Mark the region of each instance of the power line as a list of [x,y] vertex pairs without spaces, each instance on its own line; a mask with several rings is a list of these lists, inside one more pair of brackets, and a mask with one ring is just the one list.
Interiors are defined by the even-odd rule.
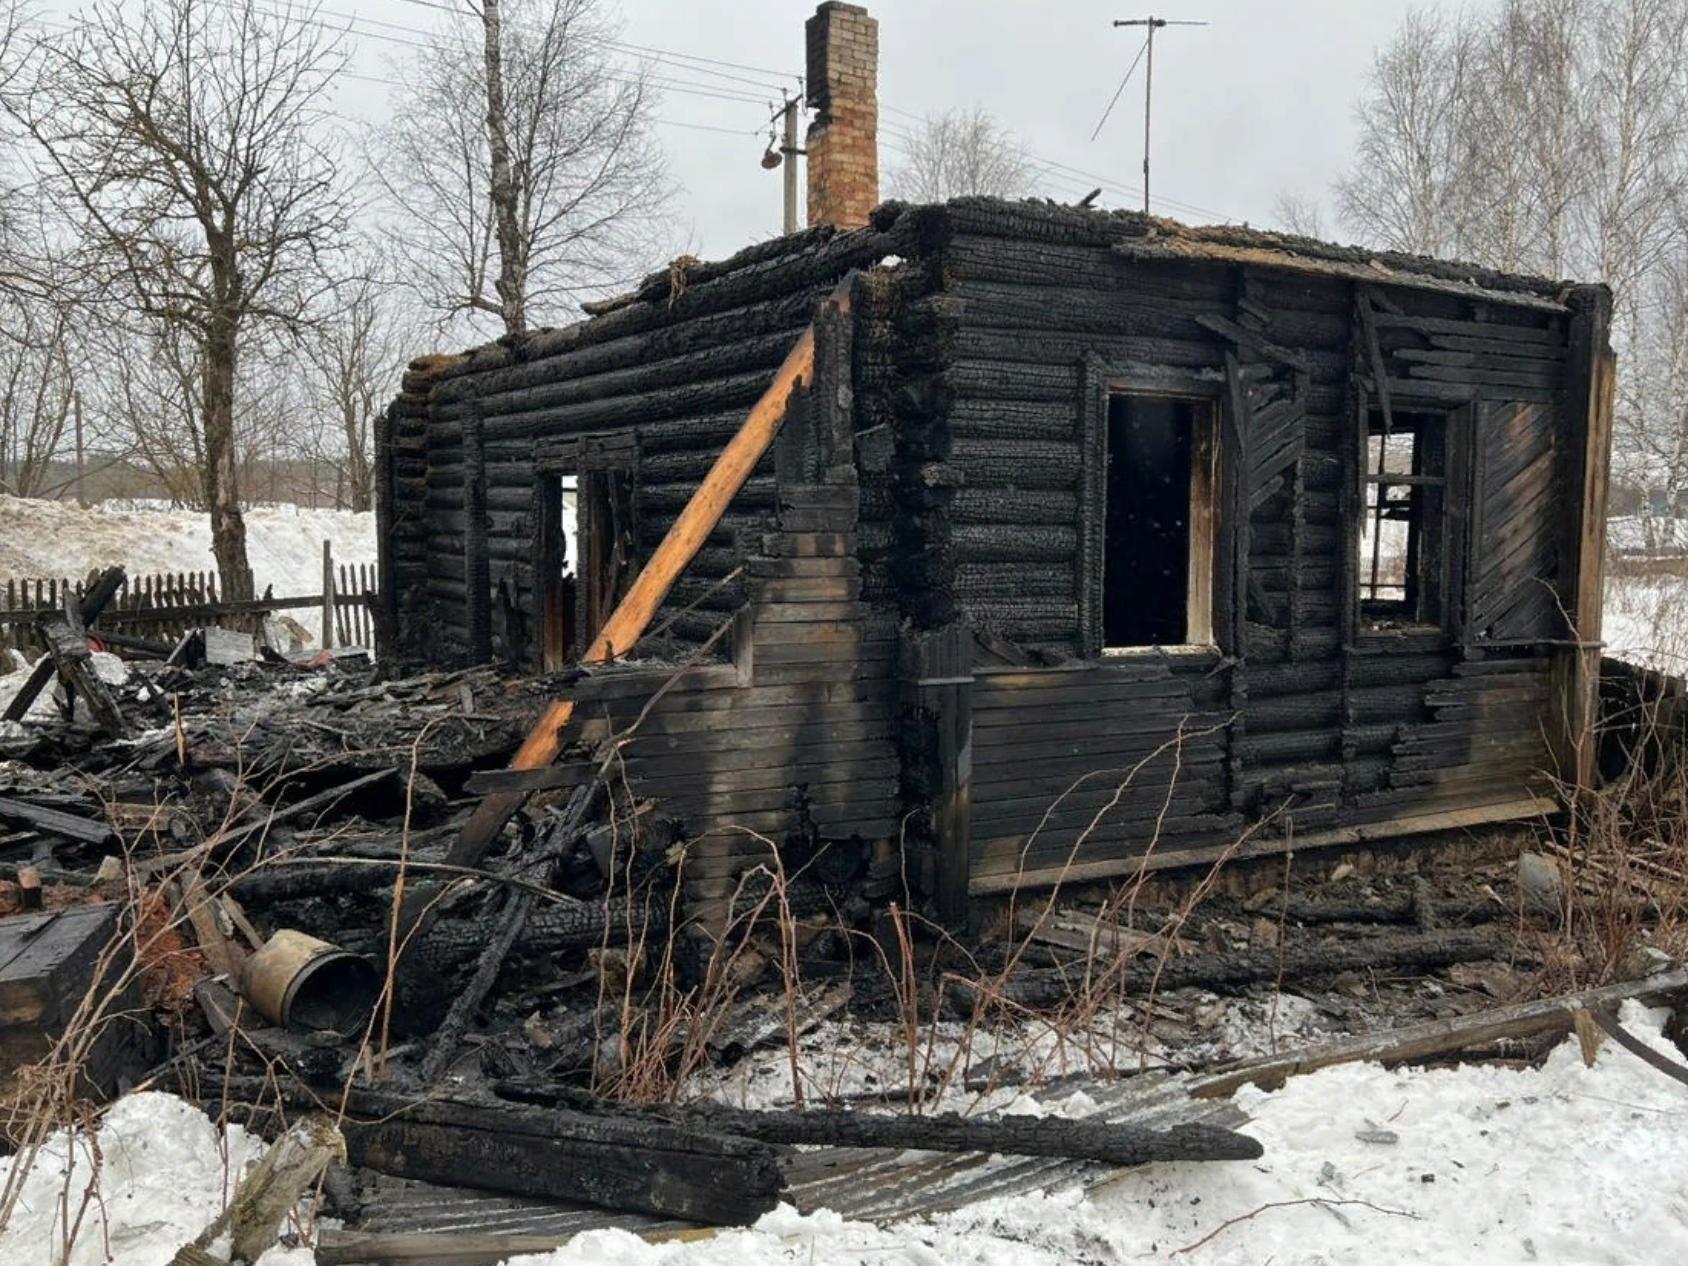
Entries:
[[[338,11],[321,10],[353,24],[346,29],[302,13],[267,12],[271,17],[307,23],[339,33],[366,37],[424,50],[434,33],[411,26]],[[676,69],[687,69],[695,62],[697,74],[728,79],[710,66],[797,79],[801,77],[779,70],[648,45],[605,41],[607,46],[644,53],[689,64]],[[1080,180],[1093,182],[1122,195],[1134,197],[1142,191],[1115,176],[1067,164],[1028,149],[1025,154],[1046,181],[1077,185]],[[737,87],[653,75],[644,82],[664,92],[700,99],[766,106],[767,101]],[[903,146],[886,145],[891,152],[907,158],[916,139],[910,130],[881,118],[881,132],[903,142]],[[1224,212],[1163,195],[1162,203],[1176,210],[1224,221],[1237,219]],[[662,125],[732,135],[755,135],[758,129],[737,129],[676,119],[662,119]],[[461,17],[469,15],[466,7],[429,0],[400,0],[414,7]],[[403,90],[411,85],[390,78],[346,69],[337,73],[347,78]],[[881,101],[881,113],[924,124],[928,116]],[[357,24],[374,25],[423,38],[413,40],[356,29]],[[609,77],[614,82],[633,85],[636,79]],[[1077,192],[1087,192],[1091,185],[1086,184]],[[231,0],[215,0],[226,5]]]
[[[800,75],[788,71],[752,65],[686,53],[676,50],[633,44],[619,44],[613,41],[605,41],[613,46],[642,51],[657,52],[667,56],[705,64],[772,76],[779,80],[802,79]],[[467,11],[464,7],[441,3],[437,0],[400,0],[416,7],[442,12],[461,17],[466,15]]]
[[[278,20],[313,26],[334,33],[375,40],[424,51],[436,47],[429,39],[430,33],[393,23],[381,22],[381,26],[425,37],[415,40],[355,28],[358,23],[373,23],[377,20],[330,10],[317,10],[317,12],[346,20],[349,25],[343,28],[322,18],[303,13],[281,11],[255,7],[259,13]],[[759,105],[766,104],[763,97],[722,85],[653,75],[643,81],[661,90],[700,98]],[[636,85],[639,80],[606,76],[610,81],[630,86]],[[225,8],[231,8],[235,0],[211,0]],[[703,67],[697,67],[698,74],[718,74]],[[444,6],[429,6],[450,10]],[[693,69],[684,65],[678,69]]]

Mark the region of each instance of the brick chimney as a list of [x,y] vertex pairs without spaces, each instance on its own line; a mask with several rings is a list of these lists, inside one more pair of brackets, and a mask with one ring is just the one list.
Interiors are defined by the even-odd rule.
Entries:
[[807,103],[815,111],[806,136],[808,221],[812,225],[828,223],[844,228],[862,227],[878,200],[877,107],[877,22],[859,5],[826,0],[806,22]]

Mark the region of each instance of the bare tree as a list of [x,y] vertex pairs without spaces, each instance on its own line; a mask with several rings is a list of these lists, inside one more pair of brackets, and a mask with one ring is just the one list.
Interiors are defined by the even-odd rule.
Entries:
[[160,322],[134,329],[116,324],[98,331],[94,357],[96,367],[89,384],[89,405],[100,433],[152,475],[172,504],[205,511],[205,498],[202,390],[203,382],[199,345],[184,328]]
[[130,315],[155,324],[197,372],[198,473],[225,592],[237,597],[252,590],[242,518],[235,415],[240,351],[261,326],[295,328],[306,318],[323,256],[343,234],[345,214],[334,157],[321,138],[325,94],[341,62],[333,36],[315,21],[315,10],[273,0],[279,8],[249,0],[155,0],[145,5],[102,3],[83,13],[67,33],[37,35],[29,51],[29,69],[6,95],[6,107],[39,147],[45,182],[64,207],[79,241],[86,281]]
[[654,254],[669,191],[661,151],[652,134],[653,94],[642,71],[617,61],[610,43],[618,31],[602,0],[464,0],[467,20],[457,23],[406,67],[391,119],[371,136],[371,168],[387,196],[396,245],[427,304],[446,321],[485,313],[497,319],[501,332],[520,333],[541,313],[643,271]]
[[398,388],[400,375],[417,344],[396,318],[392,289],[368,275],[343,283],[338,289],[339,311],[333,319],[326,320],[307,344],[313,409],[332,422],[318,438],[314,458],[326,462],[334,474],[335,506],[363,512],[372,508],[374,488],[373,431],[376,418]]
[[975,107],[928,115],[906,139],[906,153],[889,174],[889,190],[897,197],[916,202],[938,202],[957,196],[976,195],[1017,198],[1031,193],[1037,172],[1018,139],[985,110]]
[[1316,239],[1325,238],[1325,227],[1322,210],[1317,200],[1301,194],[1286,190],[1279,193],[1274,201],[1270,216],[1271,223],[1280,231]]
[[8,284],[0,285],[0,491],[26,497],[46,492],[53,462],[60,458],[73,413],[80,359],[74,290],[68,283],[63,252],[53,241],[40,201],[19,196],[8,209],[4,250],[10,266]]
[[70,349],[69,307],[34,297],[12,294],[0,300],[0,406],[0,491],[23,497],[38,495],[45,488],[52,463],[61,455],[73,407],[75,380]]
[[1403,250],[1432,254],[1449,253],[1457,241],[1460,212],[1459,182],[1468,170],[1460,158],[1475,30],[1467,19],[1451,22],[1432,9],[1410,10],[1398,34],[1375,58],[1366,94],[1357,107],[1360,135],[1354,169],[1336,186],[1343,217],[1379,242]]
[[1688,324],[1681,300],[1688,240],[1688,0],[1507,0],[1488,16],[1450,20],[1414,11],[1378,56],[1359,113],[1361,140],[1353,169],[1337,188],[1344,220],[1377,245],[1451,255],[1514,270],[1605,281],[1614,294],[1613,340],[1621,355],[1616,414],[1618,460],[1675,506],[1688,498],[1688,420],[1683,417],[1679,366],[1688,355]]

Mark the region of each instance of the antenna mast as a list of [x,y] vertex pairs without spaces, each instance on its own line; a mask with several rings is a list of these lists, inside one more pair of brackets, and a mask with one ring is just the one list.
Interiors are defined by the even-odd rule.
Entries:
[[1113,27],[1147,27],[1146,60],[1143,177],[1143,209],[1146,214],[1150,209],[1150,163],[1153,54],[1155,31],[1168,26],[1206,26],[1206,21],[1172,20],[1150,16],[1143,19],[1113,21]]

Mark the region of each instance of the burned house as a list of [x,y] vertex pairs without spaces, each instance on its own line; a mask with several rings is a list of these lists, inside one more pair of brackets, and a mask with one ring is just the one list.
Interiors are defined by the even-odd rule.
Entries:
[[1540,817],[1589,769],[1588,729],[1600,630],[1602,531],[1612,383],[1607,290],[1231,227],[1193,228],[1138,213],[970,198],[935,206],[875,205],[874,22],[856,6],[827,2],[809,22],[809,230],[752,245],[718,264],[682,260],[571,326],[416,363],[378,435],[383,591],[402,654],[439,665],[503,658],[527,672],[555,674],[555,703],[483,808],[470,857],[523,794],[602,772],[607,749],[635,797],[651,800],[686,842],[685,893],[705,908],[775,846],[840,876],[897,874],[956,918],[975,896],[1198,861]]

